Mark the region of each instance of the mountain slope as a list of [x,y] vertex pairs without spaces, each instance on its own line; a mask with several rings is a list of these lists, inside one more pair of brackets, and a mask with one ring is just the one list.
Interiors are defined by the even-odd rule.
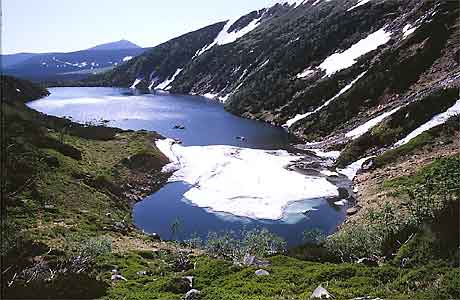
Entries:
[[67,53],[20,54],[6,55],[1,55],[2,65],[2,73],[36,81],[74,79],[80,79],[86,77],[91,74],[109,70],[143,53],[145,49],[136,46],[128,41],[121,41],[108,44],[100,45],[90,49]]
[[122,40],[114,42],[98,45],[94,47],[92,47],[86,50],[110,50],[129,49],[137,49],[141,48],[141,47],[127,40],[123,39]]
[[[460,37],[456,19],[459,13],[459,5],[456,1],[340,0],[308,0],[277,4],[270,8],[252,12],[238,19],[216,24],[170,41],[153,49],[108,73],[89,80],[104,85],[131,86],[167,89],[174,93],[197,94],[222,100],[228,110],[243,117],[256,119],[287,127],[291,133],[307,141],[323,141],[322,148],[343,149],[348,144],[356,143],[351,130],[369,130],[386,119],[397,117],[402,131],[378,145],[372,142],[352,158],[363,157],[376,146],[389,146],[412,129],[453,105],[460,85],[459,46],[457,42]],[[406,107],[410,103],[421,103],[430,108],[413,123],[399,116],[404,112],[417,114],[417,104]],[[207,33],[207,39],[196,39],[186,54],[170,45],[188,45],[186,37]],[[451,89],[449,93],[438,95],[445,88]],[[390,115],[404,106],[395,117]],[[343,164],[352,162],[341,158]]]

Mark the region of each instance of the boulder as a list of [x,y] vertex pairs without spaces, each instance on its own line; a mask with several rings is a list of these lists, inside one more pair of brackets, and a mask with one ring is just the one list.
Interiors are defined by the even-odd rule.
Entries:
[[349,193],[347,189],[342,187],[339,187],[338,190],[339,195],[338,198],[341,199],[347,199],[349,197]]
[[260,276],[267,276],[271,274],[267,271],[262,269],[257,270],[255,271],[255,275]]
[[255,256],[248,254],[246,254],[243,259],[242,264],[246,266],[255,266],[260,267],[269,266],[270,264],[270,262],[259,259]]
[[310,297],[310,299],[332,299],[334,298],[332,294],[331,294],[324,288],[320,285],[314,290]]
[[360,207],[357,206],[347,209],[347,215],[354,215],[359,211]]
[[112,281],[127,281],[127,279],[121,275],[119,274],[115,274],[111,276]]
[[197,300],[201,298],[201,292],[199,290],[193,289],[189,291],[185,294],[184,300]]
[[374,260],[376,259],[366,258],[359,258],[357,262],[358,264],[362,264],[371,267],[378,267],[378,261]]
[[186,280],[190,283],[189,284],[190,288],[193,288],[193,281],[194,277],[192,276],[186,276],[182,278]]

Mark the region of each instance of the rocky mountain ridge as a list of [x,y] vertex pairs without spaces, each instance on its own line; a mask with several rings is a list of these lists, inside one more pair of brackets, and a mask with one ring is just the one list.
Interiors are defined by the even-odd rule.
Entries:
[[342,166],[391,146],[410,132],[454,105],[459,98],[460,75],[457,17],[459,12],[459,4],[453,1],[343,0],[283,1],[270,8],[254,11],[238,19],[215,24],[177,38],[158,46],[111,71],[88,80],[90,84],[168,90],[173,93],[200,95],[222,101],[228,110],[243,117],[260,120],[285,127],[294,135],[307,142],[318,142],[311,147],[334,150],[344,150],[337,163]]

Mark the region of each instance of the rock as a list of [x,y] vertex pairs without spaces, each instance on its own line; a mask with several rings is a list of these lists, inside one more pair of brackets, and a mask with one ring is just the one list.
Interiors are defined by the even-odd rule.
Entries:
[[310,299],[330,299],[334,298],[327,290],[320,285],[314,290],[310,297]]
[[373,160],[371,159],[368,160],[363,164],[361,169],[365,171],[372,169],[372,168],[374,164]]
[[257,270],[255,271],[255,275],[260,276],[267,276],[271,274],[267,271],[262,269]]
[[200,291],[195,289],[192,289],[186,293],[184,299],[187,300],[197,300],[201,298],[201,293]]
[[193,288],[193,281],[194,277],[192,276],[186,276],[182,278],[186,280],[189,282],[190,288]]
[[376,260],[369,258],[362,258],[358,259],[357,263],[359,264],[363,264],[370,267],[378,267],[378,262]]
[[46,204],[48,205],[44,205],[44,209],[48,211],[55,212],[57,211],[57,208],[53,205]]
[[357,206],[347,209],[347,215],[351,215],[349,216],[356,214],[359,210],[360,208]]
[[161,239],[159,234],[157,233],[153,233],[149,234],[150,238],[155,240],[159,240]]
[[349,196],[348,190],[342,187],[339,187],[338,190],[339,195],[339,199],[347,199]]
[[270,262],[262,260],[259,259],[252,255],[248,254],[246,254],[243,259],[243,260],[242,264],[246,266],[255,266],[260,267],[269,266],[270,264]]
[[115,222],[112,226],[112,228],[114,231],[125,232],[128,228],[128,226],[123,222]]
[[111,277],[112,281],[118,281],[122,280],[123,281],[127,281],[127,279],[121,275],[117,274],[116,275],[112,275]]

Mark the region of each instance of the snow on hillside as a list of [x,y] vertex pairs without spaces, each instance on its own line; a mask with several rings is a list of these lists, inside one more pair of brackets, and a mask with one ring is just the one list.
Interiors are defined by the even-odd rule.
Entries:
[[135,89],[138,84],[143,80],[141,79],[139,79],[139,78],[135,80],[133,84],[132,84],[130,88],[133,89]]
[[294,124],[310,115],[315,113],[327,106],[334,100],[350,89],[355,83],[365,75],[367,71],[366,71],[362,73],[349,84],[339,91],[340,92],[327,101],[322,105],[313,111],[312,112],[308,112],[304,114],[299,114],[297,115],[293,118],[287,121],[282,127],[289,128]]
[[372,0],[359,0],[357,4],[347,10],[348,11],[350,11],[369,2]]
[[414,32],[415,32],[415,30],[419,27],[413,26],[410,24],[408,24],[404,26],[403,31],[403,39],[407,38],[410,35]]
[[450,118],[456,115],[460,114],[460,99],[455,104],[446,111],[442,113],[435,115],[433,118],[416,129],[409,134],[403,139],[399,141],[395,144],[395,147],[398,147],[407,143],[414,138],[426,131],[432,128],[445,123]]
[[240,38],[248,33],[253,30],[260,25],[261,17],[250,22],[246,27],[236,30],[229,32],[228,31],[231,27],[238,19],[229,20],[226,24],[222,30],[217,36],[214,41],[214,42],[206,46],[198,52],[195,56],[196,57],[200,55],[210,49],[216,45],[223,45],[235,42],[239,38]]
[[[168,78],[164,81],[155,87],[155,89],[163,90],[167,90],[169,86],[173,83],[177,76],[181,73],[183,69],[182,68],[178,68],[174,74],[169,78]],[[151,87],[152,86],[148,87],[151,88]]]
[[346,50],[342,52],[337,52],[333,54],[324,60],[318,67],[326,71],[326,75],[324,76],[329,76],[337,72],[350,67],[356,63],[356,59],[363,55],[376,49],[380,46],[386,44],[390,40],[391,36],[391,32],[386,32],[385,27],[369,35],[365,38],[356,43]]
[[197,206],[210,209],[216,212],[224,212],[239,216],[252,218],[277,220],[282,218],[287,206],[297,201],[312,199],[311,203],[305,200],[307,207],[302,207],[303,211],[312,209],[316,198],[338,196],[338,189],[322,177],[306,176],[296,172],[287,170],[285,166],[300,158],[283,150],[271,151],[225,146],[198,146],[186,147],[176,144],[171,139],[156,141],[157,147],[169,158],[172,163],[166,167],[168,171],[177,170],[169,181],[182,181],[191,185],[191,189],[184,194],[185,198]]
[[356,176],[358,172],[362,167],[365,162],[369,159],[373,157],[373,156],[369,157],[362,158],[357,161],[352,163],[346,167],[342,169],[338,169],[337,172],[346,176],[351,180],[353,180]]
[[345,134],[346,137],[353,139],[355,139],[361,136],[377,125],[381,122],[387,117],[398,111],[401,107],[398,107],[388,112],[382,114],[372,119],[352,130]]

